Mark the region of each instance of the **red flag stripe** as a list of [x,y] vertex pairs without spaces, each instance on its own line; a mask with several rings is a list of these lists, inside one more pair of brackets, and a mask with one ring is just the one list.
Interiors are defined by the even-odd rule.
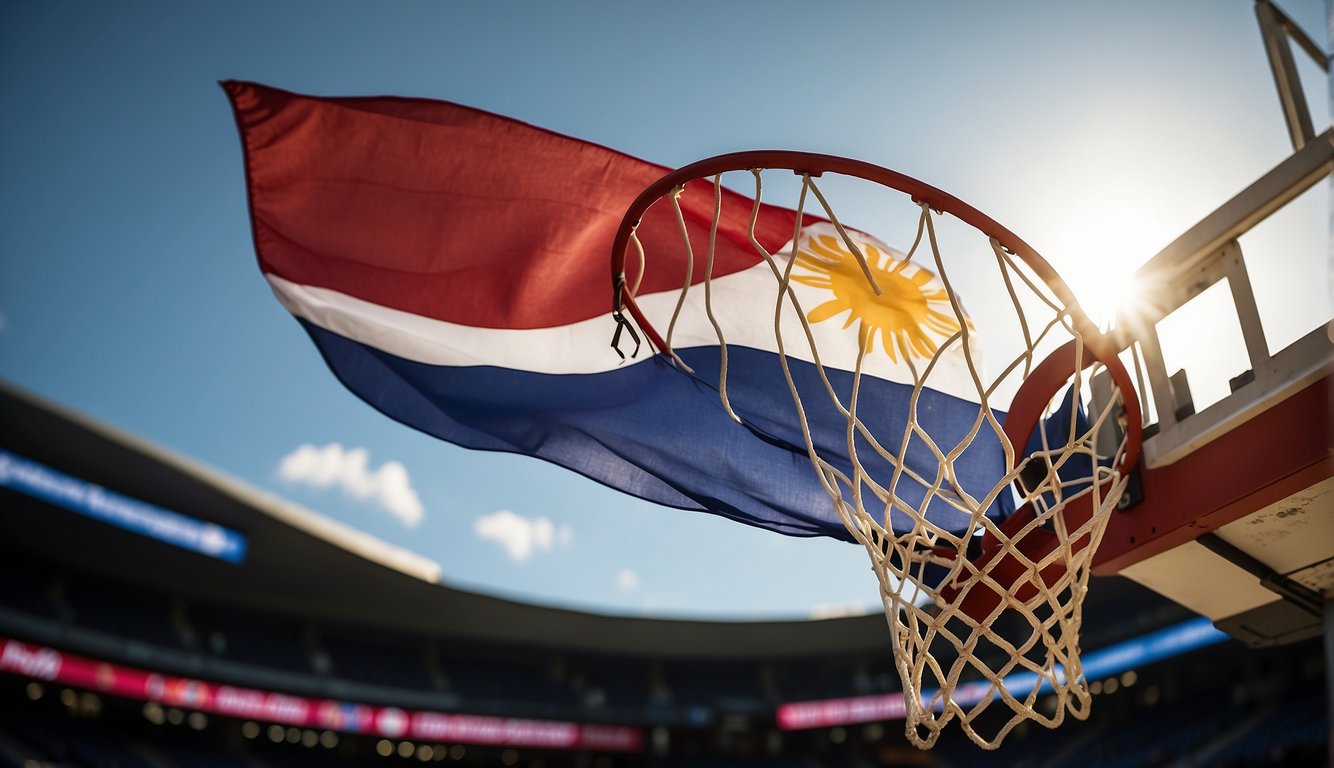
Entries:
[[[404,98],[315,98],[251,83],[231,81],[222,84],[233,103],[244,146],[254,239],[262,270],[296,283],[335,290],[375,304],[439,320],[478,327],[524,329],[562,325],[606,314],[611,308],[610,251],[615,230],[635,195],[668,170],[608,149],[454,103]],[[665,204],[646,215],[638,231],[651,259],[640,293],[678,290],[685,274],[675,216]],[[732,274],[760,261],[746,235],[752,201],[725,190],[714,275]],[[696,181],[681,198],[688,229],[698,251],[693,281],[700,281],[714,203],[712,184]],[[755,229],[760,243],[772,251],[791,239],[796,213],[781,207],[763,206]]]

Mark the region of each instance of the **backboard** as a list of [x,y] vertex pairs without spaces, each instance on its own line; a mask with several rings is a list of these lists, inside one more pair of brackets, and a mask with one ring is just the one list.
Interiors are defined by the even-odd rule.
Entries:
[[[1329,403],[1334,392],[1334,327],[1328,319],[1278,350],[1258,308],[1244,245],[1252,231],[1328,179],[1331,171],[1331,131],[1316,132],[1302,89],[1293,53],[1306,53],[1328,72],[1328,62],[1320,47],[1271,3],[1261,0],[1255,8],[1294,150],[1290,155],[1165,247],[1135,274],[1139,301],[1119,312],[1115,333],[1127,359],[1133,361],[1142,400],[1147,402],[1142,462],[1120,511],[1113,515],[1095,561],[1094,574],[1118,574],[1131,578],[1201,614],[1238,639],[1256,646],[1293,641],[1321,633],[1324,605],[1334,593],[1334,427]],[[1163,351],[1162,330],[1191,312],[1190,305],[1211,300],[1218,306],[1187,330],[1198,345],[1243,346],[1247,368],[1224,372],[1228,395],[1198,408],[1190,390],[1201,383],[1193,372],[1168,364]],[[1291,273],[1285,278],[1300,285],[1326,276]],[[1220,330],[1225,326],[1241,330],[1228,342]]]

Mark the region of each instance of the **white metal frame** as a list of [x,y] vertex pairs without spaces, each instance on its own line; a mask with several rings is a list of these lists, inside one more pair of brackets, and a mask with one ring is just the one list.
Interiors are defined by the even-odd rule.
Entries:
[[[1302,48],[1328,73],[1329,63],[1322,51],[1289,18],[1267,0],[1257,0],[1256,11],[1281,104],[1295,151],[1285,160],[1176,239],[1145,264],[1135,275],[1137,288],[1154,298],[1154,306],[1125,309],[1115,325],[1121,347],[1134,349],[1137,373],[1147,378],[1157,411],[1158,432],[1143,442],[1144,463],[1151,468],[1170,464],[1311,384],[1334,366],[1334,347],[1327,327],[1317,328],[1283,350],[1270,355],[1238,238],[1325,178],[1334,170],[1334,131],[1328,129],[1316,136],[1294,62],[1290,41]],[[1190,401],[1179,380],[1176,388],[1162,356],[1156,325],[1222,279],[1227,278],[1254,378],[1235,389],[1232,395],[1198,413],[1177,417],[1178,406]]]

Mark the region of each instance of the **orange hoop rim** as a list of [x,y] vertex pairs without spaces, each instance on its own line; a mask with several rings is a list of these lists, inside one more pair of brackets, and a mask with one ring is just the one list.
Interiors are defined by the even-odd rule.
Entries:
[[1071,375],[1092,366],[1096,362],[1102,363],[1120,390],[1125,419],[1126,450],[1116,470],[1123,476],[1130,474],[1137,466],[1142,438],[1142,415],[1139,400],[1128,372],[1120,359],[1118,351],[1104,334],[1082,337],[1083,353],[1079,348],[1082,340],[1070,340],[1051,353],[1029,373],[1010,404],[1004,426],[1007,437],[1018,454],[1038,426],[1045,408]]
[[[1125,419],[1125,452],[1116,468],[1119,475],[1127,476],[1137,468],[1142,438],[1142,417],[1137,393],[1115,347],[1104,334],[1082,340],[1072,339],[1051,353],[1031,371],[1012,402],[1004,423],[1004,431],[1017,456],[1022,453],[1032,433],[1038,428],[1045,409],[1073,374],[1102,363],[1120,390]],[[981,571],[992,573],[1007,590],[1015,590],[1014,582],[1035,576],[1041,581],[1055,576],[1063,566],[1056,564],[1031,572],[1020,560],[1001,551],[997,532],[989,528],[982,538],[979,551],[968,559]],[[993,589],[980,589],[974,584],[960,603],[960,610],[975,621],[984,621],[1004,599]],[[1031,563],[1040,562],[1053,545],[1053,535],[1038,531],[1026,535],[1015,546]],[[1000,535],[1012,538],[1035,519],[1034,504],[1029,502],[999,524]],[[1068,521],[1082,514],[1093,515],[1092,499],[1086,496],[1068,502],[1058,513]],[[941,595],[952,602],[966,589],[964,584],[953,582],[942,586]]]
[[649,208],[673,190],[689,182],[729,172],[755,170],[789,170],[796,174],[819,177],[826,173],[836,173],[859,178],[903,192],[916,202],[925,204],[935,211],[949,214],[996,240],[1004,250],[1020,258],[1052,292],[1070,317],[1078,332],[1085,337],[1101,336],[1096,327],[1083,311],[1068,286],[1053,267],[1034,249],[1011,231],[972,206],[945,191],[907,175],[872,163],[839,156],[792,150],[750,150],[719,155],[694,162],[666,174],[644,189],[629,206],[613,238],[611,257],[611,274],[613,289],[612,310],[618,314],[626,310],[660,353],[671,354],[670,348],[642,314],[629,292],[625,272],[626,254],[631,234],[639,225]]

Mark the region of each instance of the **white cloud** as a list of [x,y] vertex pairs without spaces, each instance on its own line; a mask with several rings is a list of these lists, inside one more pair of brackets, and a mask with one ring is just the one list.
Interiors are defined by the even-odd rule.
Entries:
[[415,528],[424,517],[424,508],[404,466],[396,461],[387,461],[374,471],[368,467],[368,451],[363,448],[344,449],[340,443],[333,443],[320,447],[304,444],[282,459],[278,469],[278,476],[288,483],[309,485],[321,489],[338,487],[351,497],[378,505],[409,528]]
[[556,545],[567,546],[573,540],[573,533],[568,525],[557,526],[545,517],[528,518],[507,510],[501,510],[479,517],[474,522],[474,533],[482,539],[495,541],[501,545],[512,560],[525,561],[536,552],[550,552]]
[[631,592],[638,588],[639,580],[637,573],[630,569],[622,569],[617,573],[616,578],[617,584],[622,591]]
[[811,609],[809,615],[811,619],[816,620],[868,615],[876,611],[864,603],[856,602],[847,602],[845,603],[826,603],[818,604]]

